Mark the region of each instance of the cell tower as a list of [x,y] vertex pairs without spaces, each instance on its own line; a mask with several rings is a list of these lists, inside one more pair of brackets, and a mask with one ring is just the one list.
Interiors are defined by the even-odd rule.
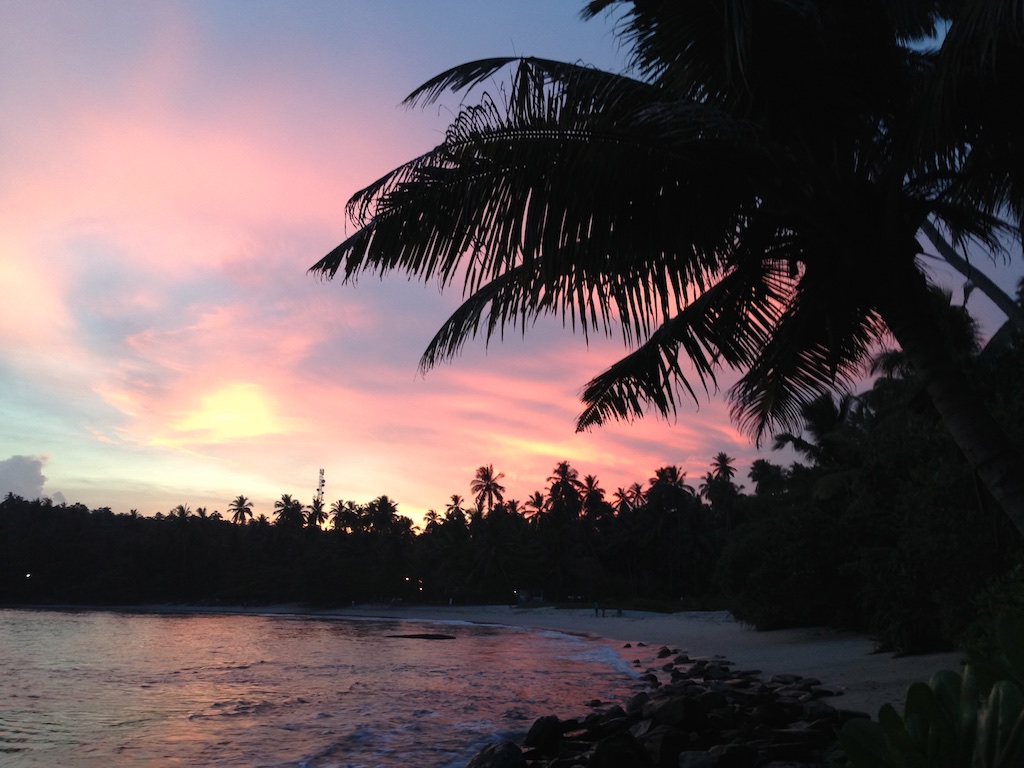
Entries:
[[319,471],[319,480],[315,498],[315,500],[318,504],[322,504],[323,500],[323,495],[325,484],[325,472],[322,467]]

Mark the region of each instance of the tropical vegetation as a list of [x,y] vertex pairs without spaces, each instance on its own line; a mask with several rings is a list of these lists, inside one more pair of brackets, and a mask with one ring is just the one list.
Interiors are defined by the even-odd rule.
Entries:
[[590,0],[583,16],[618,12],[620,37],[631,53],[629,72],[619,74],[538,58],[490,58],[457,66],[431,79],[407,97],[410,104],[431,103],[451,91],[469,93],[440,144],[354,194],[347,211],[357,230],[311,268],[320,275],[351,281],[365,273],[403,272],[419,280],[463,285],[465,300],[430,342],[420,362],[424,369],[457,353],[469,338],[525,328],[539,316],[555,314],[584,335],[620,331],[630,351],[585,387],[579,428],[641,416],[649,407],[665,415],[676,413],[678,396],[716,388],[723,367],[741,372],[729,395],[735,420],[757,440],[797,425],[804,409],[825,395],[840,396],[853,385],[878,347],[893,336],[983,489],[1024,533],[1024,468],[1018,435],[1007,434],[951,355],[932,303],[920,235],[998,257],[1019,249],[1024,228],[1024,152],[1016,110],[1016,91],[1024,66],[1024,9],[1015,0],[857,0],[723,0],[716,2]]

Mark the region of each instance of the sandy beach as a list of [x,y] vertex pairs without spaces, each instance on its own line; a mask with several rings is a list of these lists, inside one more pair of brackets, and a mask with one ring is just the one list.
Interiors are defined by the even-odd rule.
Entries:
[[795,674],[819,679],[823,687],[841,694],[824,700],[838,708],[865,712],[875,717],[882,704],[891,703],[901,712],[907,687],[914,681],[927,681],[934,672],[943,669],[960,670],[963,656],[958,652],[896,658],[892,653],[878,653],[870,637],[823,628],[808,628],[758,632],[737,622],[726,612],[692,612],[669,614],[625,611],[621,617],[611,610],[604,616],[595,616],[592,608],[571,609],[544,607],[472,606],[409,606],[360,606],[321,612],[329,615],[485,623],[555,630],[604,638],[622,647],[626,643],[675,647],[694,656],[722,656],[740,669],[759,669],[764,675]]

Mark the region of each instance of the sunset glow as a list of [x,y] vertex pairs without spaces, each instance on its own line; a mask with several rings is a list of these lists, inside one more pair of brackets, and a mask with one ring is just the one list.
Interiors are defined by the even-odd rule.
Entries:
[[537,55],[622,70],[625,53],[614,36],[615,18],[579,21],[580,3],[389,0],[298,4],[229,2],[91,3],[9,0],[0,5],[0,46],[5,114],[0,134],[0,204],[5,222],[0,235],[0,418],[0,468],[13,457],[27,458],[0,470],[0,490],[152,515],[183,503],[223,511],[238,493],[254,499],[254,514],[273,516],[273,500],[286,492],[308,504],[324,467],[327,498],[364,502],[385,493],[416,521],[456,493],[467,497],[475,468],[489,463],[505,475],[506,497],[521,499],[542,488],[556,463],[568,459],[581,475],[596,474],[606,491],[649,479],[658,467],[673,464],[698,479],[719,450],[735,457],[741,484],[751,461],[764,454],[731,426],[721,392],[696,405],[685,402],[674,425],[654,418],[575,434],[581,386],[624,353],[618,338],[585,340],[553,321],[489,345],[475,339],[455,362],[419,376],[418,358],[461,296],[401,279],[365,277],[355,286],[319,281],[306,270],[352,231],[343,210],[350,195],[439,142],[459,99],[420,111],[399,107],[414,87],[451,65],[492,55]]

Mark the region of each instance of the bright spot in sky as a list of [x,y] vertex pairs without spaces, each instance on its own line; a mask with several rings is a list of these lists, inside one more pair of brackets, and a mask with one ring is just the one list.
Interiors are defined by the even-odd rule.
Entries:
[[190,441],[213,442],[229,441],[259,436],[284,433],[286,428],[282,421],[275,415],[273,403],[257,384],[240,382],[226,385],[214,392],[203,396],[197,409],[189,412],[173,424],[173,429]]

